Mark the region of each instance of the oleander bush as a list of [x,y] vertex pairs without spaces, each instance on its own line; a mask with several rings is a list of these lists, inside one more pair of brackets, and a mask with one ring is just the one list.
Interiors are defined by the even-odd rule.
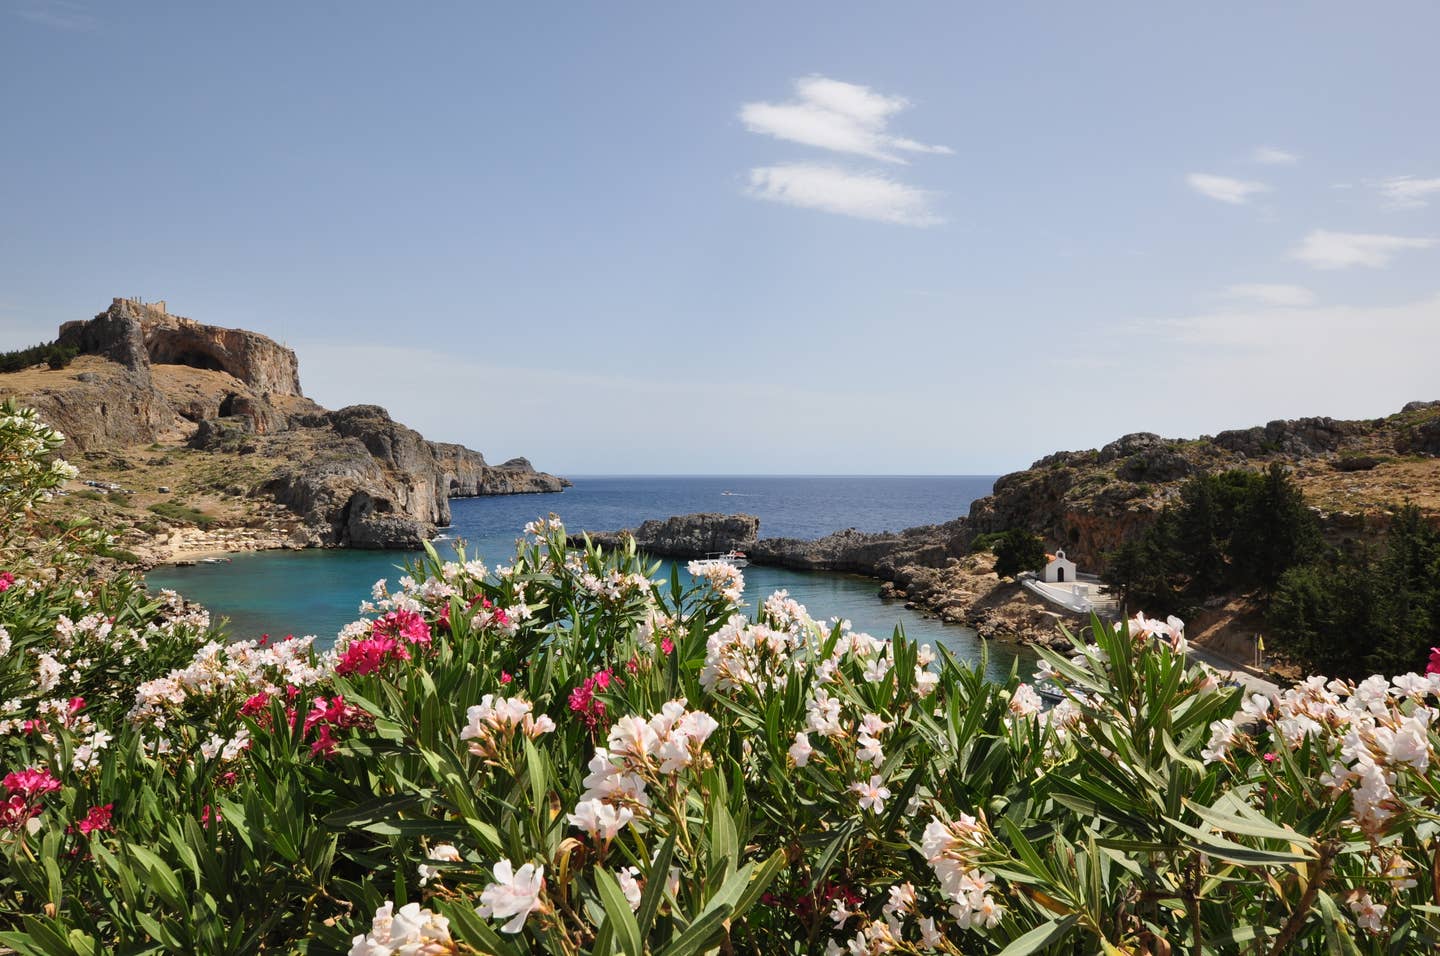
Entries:
[[308,638],[222,643],[200,611],[121,582],[85,588],[19,575],[0,594],[7,641],[0,816],[0,943],[22,953],[737,953],[1425,953],[1439,943],[1435,673],[1350,683],[1316,678],[1274,695],[1245,695],[1187,659],[1179,622],[1094,623],[1094,642],[1063,656],[1043,649],[1039,678],[1062,698],[1052,708],[1016,673],[1002,684],[898,633],[886,641],[816,621],[782,591],[746,608],[741,572],[723,563],[693,563],[691,585],[633,552],[571,547],[554,517],[534,523],[506,566],[428,553],[393,589],[382,581],[329,649]]

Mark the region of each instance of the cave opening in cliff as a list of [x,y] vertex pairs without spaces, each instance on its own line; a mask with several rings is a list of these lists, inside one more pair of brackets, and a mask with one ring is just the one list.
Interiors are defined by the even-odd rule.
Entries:
[[159,364],[180,365],[203,370],[214,371],[228,371],[220,361],[212,355],[206,352],[198,350],[179,350],[172,352],[157,350],[150,355],[152,363]]

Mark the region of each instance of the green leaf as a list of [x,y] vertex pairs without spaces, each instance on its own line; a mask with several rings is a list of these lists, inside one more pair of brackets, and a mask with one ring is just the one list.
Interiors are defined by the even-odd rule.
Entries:
[[1064,937],[1079,919],[1078,915],[1072,914],[1061,918],[1053,919],[1034,928],[1016,939],[1000,952],[999,956],[1022,956],[1037,952]]
[[756,870],[737,901],[732,912],[732,919],[740,919],[759,899],[787,862],[785,849],[778,849]]
[[616,878],[607,867],[594,868],[593,873],[597,889],[609,923],[618,937],[622,948],[628,956],[641,956],[642,942],[638,924],[626,898]]
[[641,903],[636,913],[636,919],[642,935],[648,935],[653,921],[663,897],[668,880],[670,865],[676,843],[676,835],[673,831],[666,838],[657,852],[650,868],[642,895]]
[[722,933],[730,912],[728,907],[724,906],[716,909],[708,910],[699,917],[667,947],[661,951],[660,956],[690,956],[708,946],[716,936]]
[[179,879],[171,867],[149,848],[135,844],[126,844],[127,851],[139,860],[152,878],[152,886],[161,899],[172,907],[183,912],[187,907],[186,898]]
[[1213,807],[1204,807],[1187,800],[1184,805],[1207,823],[1227,832],[1310,846],[1311,840],[1289,827],[1274,823],[1248,805],[1231,791],[1222,795]]
[[1175,820],[1166,821],[1192,838],[1181,841],[1184,846],[1201,851],[1222,860],[1243,865],[1272,865],[1287,864],[1309,860],[1310,856],[1300,853],[1255,848],[1208,833]]

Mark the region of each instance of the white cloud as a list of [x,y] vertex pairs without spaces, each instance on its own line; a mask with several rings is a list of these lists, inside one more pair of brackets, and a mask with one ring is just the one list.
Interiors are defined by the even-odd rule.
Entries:
[[1262,183],[1203,173],[1193,173],[1188,175],[1186,180],[1190,187],[1201,194],[1213,199],[1232,204],[1245,204],[1252,195],[1269,191],[1269,187]]
[[1300,157],[1296,154],[1275,147],[1263,146],[1255,149],[1252,155],[1252,161],[1267,165],[1292,165],[1298,162]]
[[[1264,353],[1291,353],[1292,363],[1286,367],[1310,379],[1315,370],[1293,360],[1303,353],[1327,356],[1325,364],[1341,368],[1353,360],[1356,368],[1392,363],[1418,367],[1430,364],[1430,357],[1440,350],[1440,294],[1413,303],[1376,307],[1341,305],[1301,309],[1261,307],[1231,309],[1215,313],[1150,321],[1140,327],[1182,346],[1201,346]],[[1395,342],[1407,342],[1406,349],[1396,351]],[[1274,375],[1286,371],[1276,366]]]
[[944,222],[931,209],[931,193],[895,181],[879,173],[860,173],[833,166],[797,163],[752,168],[746,192],[753,198],[888,223],[924,227]]
[[828,150],[902,164],[907,160],[898,153],[953,154],[949,147],[922,143],[887,133],[891,116],[909,107],[909,101],[902,97],[880,94],[864,86],[812,75],[795,82],[796,99],[781,103],[758,102],[743,104],[739,115],[749,131]]
[[1313,304],[1317,296],[1310,290],[1297,285],[1252,283],[1231,285],[1224,292],[1230,298],[1247,299],[1269,305],[1285,307],[1301,307]]
[[1440,178],[1421,179],[1410,176],[1397,176],[1369,184],[1378,189],[1387,206],[1399,209],[1423,208],[1428,205],[1432,196],[1440,193]]
[[100,22],[83,4],[69,0],[31,0],[13,12],[18,16],[33,23],[63,31],[76,32],[89,32],[98,29]]
[[1396,253],[1409,249],[1424,249],[1436,246],[1440,241],[1433,238],[1335,232],[1324,230],[1314,230],[1308,234],[1291,253],[1292,257],[1319,269],[1341,269],[1357,266],[1380,268],[1387,265]]

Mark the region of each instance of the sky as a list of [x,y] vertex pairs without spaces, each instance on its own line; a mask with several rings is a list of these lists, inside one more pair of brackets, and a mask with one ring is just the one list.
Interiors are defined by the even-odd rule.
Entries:
[[1300,415],[1373,418],[1440,395],[1440,57],[1440,7],[1432,3],[768,3],[684,4],[103,3],[96,0],[0,0],[0,349],[51,339],[58,324],[101,312],[115,295],[167,300],[173,313],[268,334],[297,350],[305,393],[328,407],[375,402],[423,433],[562,474],[999,474],[1059,449],[1093,448],[1133,430],[1188,437]]

